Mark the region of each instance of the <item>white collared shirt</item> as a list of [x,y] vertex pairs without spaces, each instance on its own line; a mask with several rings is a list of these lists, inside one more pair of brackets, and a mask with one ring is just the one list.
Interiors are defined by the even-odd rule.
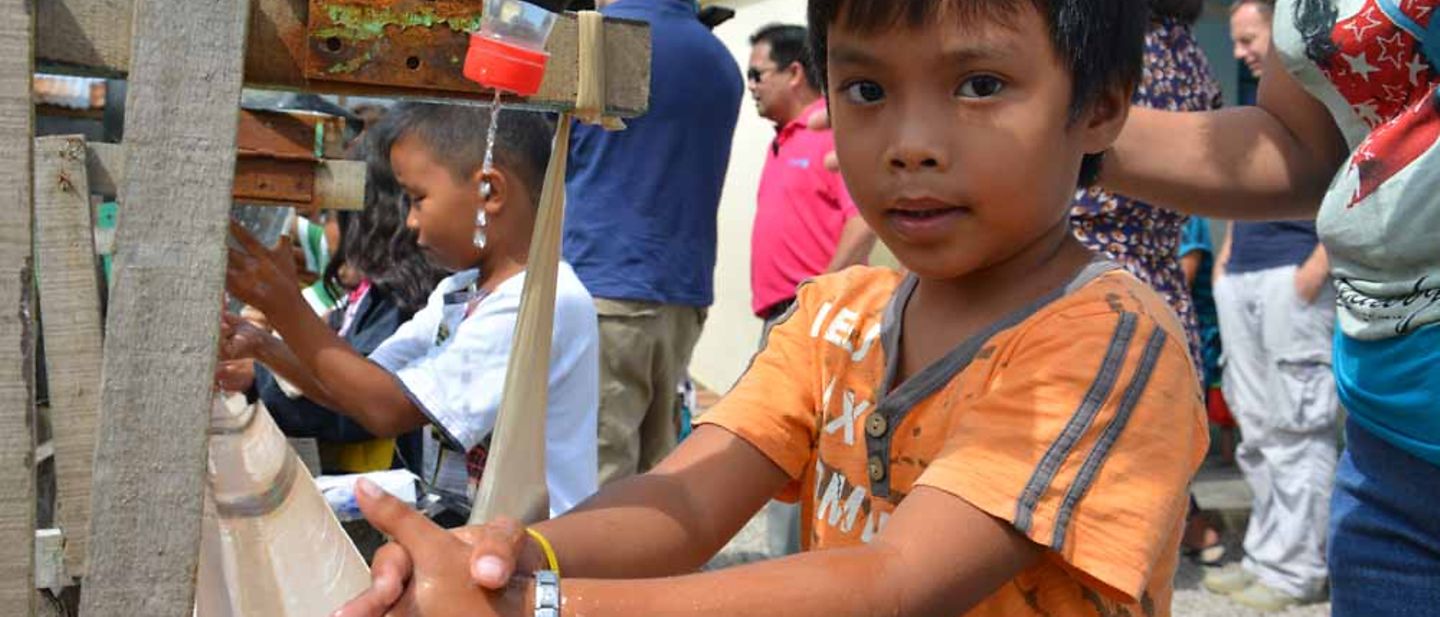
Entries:
[[[514,335],[525,274],[506,280],[465,314],[472,295],[468,290],[479,274],[470,269],[441,280],[426,306],[369,355],[372,361],[396,375],[409,395],[438,431],[425,431],[425,463],[426,477],[442,492],[473,497],[479,481],[468,477],[464,456],[453,447],[468,451],[482,442],[494,429]],[[567,263],[559,266],[547,405],[545,462],[552,517],[564,513],[597,491],[597,418],[599,398],[598,325],[593,300]],[[435,439],[438,432],[449,448]]]

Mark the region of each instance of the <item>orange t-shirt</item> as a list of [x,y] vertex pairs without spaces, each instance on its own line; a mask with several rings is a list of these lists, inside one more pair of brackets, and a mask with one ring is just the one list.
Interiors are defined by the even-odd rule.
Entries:
[[1043,557],[966,614],[973,616],[1168,615],[1189,483],[1208,446],[1204,410],[1182,327],[1165,302],[1144,284],[1106,262],[1096,262],[1066,288],[988,328],[901,384],[894,384],[904,306],[916,281],[882,269],[858,267],[802,285],[793,313],[770,331],[765,347],[731,393],[698,421],[728,430],[761,450],[794,479],[780,497],[802,500],[802,535],[808,550],[853,546],[871,540],[912,487],[923,484],[958,496],[1049,549]]

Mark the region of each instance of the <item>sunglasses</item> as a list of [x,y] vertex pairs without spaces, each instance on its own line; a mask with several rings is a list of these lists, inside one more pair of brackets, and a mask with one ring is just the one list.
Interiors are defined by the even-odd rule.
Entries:
[[770,73],[777,72],[781,69],[773,67],[762,69],[752,68],[747,69],[746,76],[749,83],[758,83],[764,79],[764,77]]

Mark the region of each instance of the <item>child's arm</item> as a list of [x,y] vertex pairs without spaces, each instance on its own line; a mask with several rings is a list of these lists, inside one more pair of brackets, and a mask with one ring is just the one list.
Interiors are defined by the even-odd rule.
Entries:
[[813,552],[739,568],[677,578],[636,581],[563,580],[564,615],[615,615],[772,616],[783,612],[788,617],[817,617],[833,615],[893,615],[946,617],[968,611],[1038,558],[1042,551],[1010,527],[959,498],[934,488],[921,487],[910,494],[884,529],[868,546]]
[[377,437],[397,436],[425,424],[427,420],[391,374],[359,354],[320,319],[303,299],[287,243],[272,251],[264,247],[242,228],[232,223],[232,235],[240,242],[240,248],[230,249],[227,270],[227,290],[236,297],[263,312],[293,354],[294,361],[314,379],[308,379],[298,370],[285,370],[281,375],[299,379],[295,383],[317,401],[351,418]]
[[1193,288],[1198,273],[1203,261],[1204,254],[1201,250],[1197,249],[1189,252],[1181,257],[1180,264],[1186,281],[1187,287]]
[[1257,107],[1243,107],[1207,112],[1169,112],[1134,107],[1122,134],[1106,157],[1100,183],[1116,192],[1191,213],[1225,218],[1254,219],[1313,219],[1329,183],[1349,150],[1327,107],[1307,93],[1288,72],[1274,49],[1265,60]]
[[[847,615],[951,615],[969,609],[1040,556],[1041,550],[1006,524],[948,493],[923,486],[910,494],[881,533],[867,546],[809,553],[754,565],[672,578],[613,580],[619,577],[659,577],[694,570],[726,541],[767,498],[763,488],[777,489],[787,478],[765,455],[722,429],[703,426],[658,470],[612,486],[573,513],[536,526],[554,545],[562,568],[563,615],[667,615],[720,616],[775,615],[779,606],[788,617]],[[392,500],[364,495],[360,504],[376,527],[393,535],[403,550],[391,547],[377,555],[375,587],[343,610],[342,615],[380,615],[391,609],[415,611],[407,614],[531,615],[532,590],[523,582],[487,598],[470,582],[470,547]],[[515,568],[523,572],[540,567],[533,549]],[[400,606],[401,589],[408,585],[411,592]]]
[[1228,267],[1231,255],[1235,228],[1235,223],[1232,221],[1226,223],[1226,231],[1225,238],[1222,243],[1221,248],[1214,265],[1213,281],[1217,281],[1221,278]]
[[[322,405],[333,408],[333,402],[316,379],[280,339],[255,325],[247,318],[222,313],[221,326],[222,348],[221,367],[217,369],[217,383],[227,374],[226,361],[246,360],[259,362],[265,365],[275,374],[297,387],[305,396]],[[253,368],[248,379],[253,382]]]

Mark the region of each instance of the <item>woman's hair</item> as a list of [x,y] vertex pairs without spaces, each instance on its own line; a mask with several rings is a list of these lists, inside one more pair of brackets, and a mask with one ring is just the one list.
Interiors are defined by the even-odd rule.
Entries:
[[1152,17],[1156,19],[1171,19],[1186,24],[1193,24],[1202,15],[1204,8],[1204,0],[1149,0],[1148,2]]
[[1297,3],[1294,19],[1294,23],[1305,44],[1307,58],[1318,64],[1325,65],[1338,51],[1338,47],[1331,36],[1337,22],[1338,12],[1334,3],[1329,0],[1301,0]]
[[374,125],[359,142],[351,158],[365,161],[367,165],[364,211],[360,212],[340,212],[341,239],[324,274],[324,282],[334,296],[343,288],[339,280],[340,267],[347,264],[369,279],[374,288],[389,296],[404,313],[414,313],[423,308],[435,286],[448,273],[430,262],[419,249],[416,234],[405,226],[406,215],[401,206],[401,189],[394,175],[388,156],[391,145],[398,136],[396,124],[382,120]]

